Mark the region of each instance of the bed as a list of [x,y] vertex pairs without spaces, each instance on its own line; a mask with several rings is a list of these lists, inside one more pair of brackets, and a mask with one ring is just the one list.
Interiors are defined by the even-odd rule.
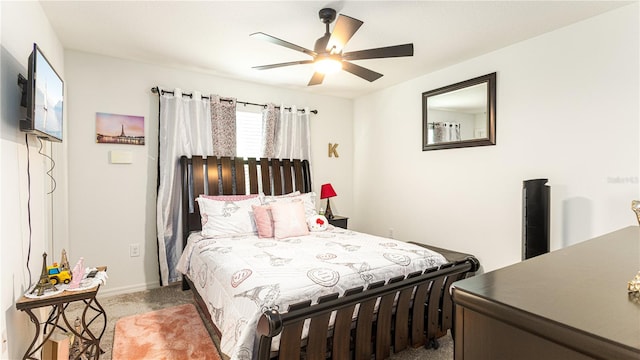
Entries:
[[[192,156],[181,158],[183,232],[185,247],[178,268],[184,275],[183,287],[192,289],[197,303],[218,337],[223,354],[232,359],[372,359],[383,359],[410,346],[438,347],[437,339],[452,329],[453,308],[449,289],[452,283],[473,274],[479,267],[478,259],[470,255],[414,243],[408,243],[329,226],[321,231],[308,231],[306,219],[315,219],[315,195],[312,191],[309,163],[305,160],[255,159]],[[259,214],[267,204],[273,233],[263,234],[264,221]],[[252,232],[244,222],[247,209],[253,209]],[[213,216],[212,208],[226,217],[219,230],[220,219]],[[304,217],[306,232],[301,233],[300,217]]]

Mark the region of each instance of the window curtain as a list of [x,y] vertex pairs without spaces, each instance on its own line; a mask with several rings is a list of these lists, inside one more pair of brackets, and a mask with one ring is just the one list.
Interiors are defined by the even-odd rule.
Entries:
[[290,110],[287,110],[284,105],[280,105],[279,117],[276,122],[275,153],[275,158],[290,159],[295,159],[310,160],[311,147],[310,146],[310,112],[308,108],[304,108],[304,111],[298,111],[297,106],[291,106]]
[[236,98],[228,98],[222,99],[217,95],[210,95],[211,119],[211,127],[212,131],[211,135],[213,144],[213,155],[218,156],[228,156],[232,157],[236,155]]
[[460,127],[459,123],[442,122],[433,123],[433,133],[428,136],[432,136],[432,143],[439,143],[444,142],[459,141],[461,140]]
[[461,134],[460,129],[461,131],[461,125],[458,123],[449,123],[449,141],[460,141],[461,139]]
[[194,91],[191,96],[182,96],[181,89],[175,89],[173,94],[160,92],[159,141],[159,183],[157,201],[157,231],[161,285],[166,286],[172,282],[179,281],[181,277],[175,268],[183,248],[182,239],[182,221],[181,186],[179,160],[182,155],[190,156],[196,154],[213,155],[213,148],[211,122],[211,108],[209,99],[203,99],[200,93]]
[[279,112],[275,109],[275,105],[272,103],[266,105],[262,112],[263,119],[262,138],[262,157],[271,158],[275,158],[276,134],[276,123],[279,116]]

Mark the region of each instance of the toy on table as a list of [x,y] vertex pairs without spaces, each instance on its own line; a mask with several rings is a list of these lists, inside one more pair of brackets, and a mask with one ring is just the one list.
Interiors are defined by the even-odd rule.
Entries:
[[47,256],[46,251],[43,255],[43,262],[41,274],[39,281],[29,294],[33,294],[37,289],[37,296],[42,296],[46,290],[51,290],[56,291],[57,289],[54,284],[50,281],[47,270],[46,261]]
[[84,264],[84,259],[85,258],[81,257],[80,258],[74,267],[73,272],[72,270],[73,276],[72,280],[69,285],[69,289],[74,289],[79,287],[81,281],[83,280],[85,271]]

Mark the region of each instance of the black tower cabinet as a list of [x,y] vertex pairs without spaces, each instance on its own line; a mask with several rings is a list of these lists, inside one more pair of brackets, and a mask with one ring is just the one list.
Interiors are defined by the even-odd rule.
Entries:
[[548,179],[532,179],[523,181],[523,222],[522,255],[523,260],[527,259],[549,252],[550,244],[550,187],[547,185]]

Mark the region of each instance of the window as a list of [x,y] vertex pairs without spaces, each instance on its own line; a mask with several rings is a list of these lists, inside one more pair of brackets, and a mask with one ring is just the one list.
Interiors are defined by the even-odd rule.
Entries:
[[[262,157],[262,136],[263,122],[262,113],[260,112],[236,111],[236,157],[253,158],[258,158]],[[246,181],[245,188],[248,194],[249,184],[249,180],[248,167],[245,166],[245,177]],[[262,192],[262,185],[259,181],[259,191]]]
[[262,113],[258,112],[236,111],[236,156],[248,158],[249,157],[260,158],[262,154],[262,134],[263,124]]

